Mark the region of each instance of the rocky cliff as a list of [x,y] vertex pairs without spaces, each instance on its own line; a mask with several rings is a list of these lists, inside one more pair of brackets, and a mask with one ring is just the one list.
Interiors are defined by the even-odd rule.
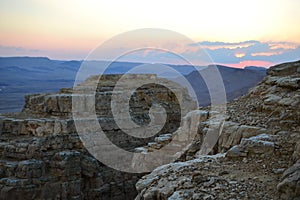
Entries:
[[[72,98],[75,92],[71,89],[62,89],[59,93],[28,95],[22,112],[17,114],[1,116],[0,121],[0,199],[146,199],[285,199],[299,199],[300,193],[300,82],[300,61],[271,67],[262,82],[243,96],[228,105],[224,123],[219,126],[217,122],[224,120],[224,115],[206,108],[188,113],[180,124],[178,117],[178,103],[172,94],[165,88],[147,84],[135,93],[131,101],[131,119],[139,125],[148,124],[151,117],[148,112],[152,102],[157,98],[168,103],[166,110],[169,116],[166,127],[155,136],[145,139],[139,139],[124,135],[114,122],[110,110],[111,92],[120,75],[107,75],[102,77],[95,90],[95,105],[89,107],[88,100],[81,105],[83,109],[94,110],[98,119],[110,140],[117,145],[129,151],[147,153],[158,150],[173,140],[180,140],[179,135],[183,132],[197,132],[193,142],[181,151],[177,161],[157,168],[149,175],[123,173],[110,168],[97,161],[85,148],[76,131],[72,117]],[[89,90],[99,78],[95,76],[88,79],[78,86]],[[130,75],[129,79],[136,79],[142,82],[146,79],[159,79],[153,75]],[[189,98],[181,98],[180,102],[191,110],[195,109],[195,103]],[[218,139],[215,143],[207,140],[212,132],[210,130],[217,125],[218,130]],[[184,97],[188,97],[187,91],[181,90]],[[160,79],[161,82],[169,82],[164,79]],[[117,91],[121,97],[123,91]],[[121,106],[120,113],[124,112]]]
[[183,153],[181,158],[176,162],[159,167],[149,174],[140,179],[136,185],[139,194],[136,199],[148,200],[153,199],[231,199],[300,199],[300,91],[300,61],[292,63],[286,63],[272,67],[268,70],[267,75],[257,86],[253,88],[245,95],[229,104],[227,108],[227,116],[217,143],[207,156],[203,155],[200,148],[204,145],[204,140],[210,125],[214,123],[210,119],[201,117],[206,112],[205,116],[210,116],[209,108],[194,113],[199,120],[198,133],[193,143]]
[[[121,199],[133,199],[137,195],[135,184],[141,175],[119,172],[102,164],[91,155],[85,148],[76,131],[72,117],[72,95],[83,95],[71,89],[61,89],[60,93],[26,95],[26,103],[21,113],[10,115],[1,116],[0,121],[0,199]],[[170,126],[165,126],[161,133],[148,139],[141,139],[127,136],[115,125],[110,109],[110,98],[116,82],[120,79],[121,75],[105,75],[100,78],[96,76],[91,77],[76,87],[88,92],[93,84],[97,83],[94,95],[96,105],[82,104],[95,109],[98,120],[106,134],[113,143],[129,151],[135,151],[136,147],[143,146],[166,131],[175,129],[180,125],[177,117],[180,113],[176,100],[170,91],[165,88],[149,84],[141,88],[134,93],[130,101],[132,118],[137,123],[143,125],[149,121],[149,107],[154,100],[164,101],[168,106],[166,110],[168,117],[166,122]],[[168,83],[167,79],[160,79],[153,75],[128,75],[127,79],[133,79],[138,82],[143,82],[148,79]],[[181,99],[182,103],[195,109],[196,103],[187,97],[187,90],[180,90],[185,98]],[[122,96],[122,91],[115,91]]]

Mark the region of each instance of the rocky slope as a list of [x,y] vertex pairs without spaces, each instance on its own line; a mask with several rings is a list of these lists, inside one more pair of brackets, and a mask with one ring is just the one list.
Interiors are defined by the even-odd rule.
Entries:
[[[228,115],[217,143],[211,151],[209,156],[202,156],[201,147],[207,133],[208,125],[212,123],[209,119],[205,120],[198,114],[199,121],[198,134],[193,142],[178,161],[159,167],[149,174],[140,179],[136,185],[139,194],[136,199],[209,199],[300,199],[300,61],[282,64],[270,68],[262,82],[252,89],[244,96],[236,100],[228,105]],[[210,116],[209,111],[204,110],[199,113],[207,112]]]

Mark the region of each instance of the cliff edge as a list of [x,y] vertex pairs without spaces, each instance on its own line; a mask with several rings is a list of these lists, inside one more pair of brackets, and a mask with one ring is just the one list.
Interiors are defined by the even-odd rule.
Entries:
[[[203,155],[200,150],[210,125],[213,121],[201,119],[198,129],[198,134],[194,141],[184,153],[180,160],[157,168],[150,174],[143,177],[136,185],[139,194],[136,199],[148,200],[153,199],[224,199],[300,199],[300,61],[273,66],[268,70],[266,77],[257,86],[253,88],[245,95],[228,104],[227,117],[217,143],[208,155]],[[209,108],[201,112],[206,112],[209,116]]]

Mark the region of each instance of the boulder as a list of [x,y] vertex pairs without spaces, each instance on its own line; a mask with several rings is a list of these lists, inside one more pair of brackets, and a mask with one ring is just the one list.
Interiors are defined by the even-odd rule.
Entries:
[[275,136],[264,134],[260,134],[260,135],[248,138],[244,138],[242,139],[240,144],[233,147],[226,153],[226,157],[241,157],[258,154],[261,155],[269,155],[273,153],[274,153],[275,147],[274,138]]
[[300,160],[298,160],[298,162],[291,167],[285,171],[282,177],[282,181],[277,185],[278,192],[280,193],[280,197],[281,199],[294,200],[299,200],[300,196]]
[[298,141],[295,146],[294,152],[292,156],[292,160],[295,161],[300,160],[300,141]]
[[218,145],[218,152],[224,152],[236,145],[240,144],[241,140],[244,138],[249,138],[263,133],[266,132],[266,129],[260,127],[245,125],[240,125],[237,123],[232,122],[228,121],[229,122],[225,122],[223,130],[219,138]]
[[272,67],[267,70],[267,75],[276,76],[283,76],[290,75],[296,73],[300,73],[300,61],[296,61],[298,62],[286,63],[285,63],[278,65]]

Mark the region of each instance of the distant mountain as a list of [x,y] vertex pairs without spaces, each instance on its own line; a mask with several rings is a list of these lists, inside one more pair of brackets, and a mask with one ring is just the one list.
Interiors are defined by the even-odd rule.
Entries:
[[263,71],[266,72],[266,68],[262,67],[252,66],[247,66],[243,69],[250,70],[259,71]]
[[[216,66],[220,73],[222,77],[228,102],[234,99],[247,93],[249,89],[253,87],[265,77],[266,73],[266,68],[250,68],[244,69],[227,67],[225,66],[218,65]],[[206,84],[204,80],[197,71],[194,71],[184,77],[185,79],[189,81],[195,92],[200,106],[208,106],[211,102],[209,92]],[[183,77],[172,79],[180,84],[184,83],[182,82]],[[209,67],[202,70],[209,70],[210,65]]]
[[[24,103],[24,95],[34,93],[45,93],[58,91],[60,88],[73,87],[74,82],[76,75],[83,61],[68,61],[54,60],[44,57],[0,57],[0,113],[9,112],[15,112],[20,111]],[[137,66],[143,63],[121,62],[114,62],[112,63],[104,61],[89,61],[85,63],[92,72],[92,74],[98,73],[102,70],[104,66],[109,65],[109,67],[103,72],[106,74],[122,74],[127,72]],[[150,68],[139,73],[153,73],[165,78],[170,78],[178,76],[178,73],[172,73],[165,71],[159,67],[157,68]],[[168,65],[181,74],[186,75],[195,70],[195,67],[187,65]]]
[[[28,94],[53,92],[57,91],[61,88],[68,88],[73,86],[76,75],[83,61],[68,61],[54,60],[44,57],[0,57],[0,113],[20,111],[24,103],[24,95]],[[228,101],[244,94],[252,87],[258,83],[265,75],[267,69],[255,67],[247,67],[244,69],[231,68],[219,65],[218,68],[223,78]],[[209,94],[205,83],[195,70],[205,70],[205,67],[196,67],[188,65],[167,65],[173,69],[175,73],[164,70],[160,67],[154,67],[144,70],[138,73],[154,73],[161,77],[170,79],[181,83],[178,73],[185,77],[190,82],[194,89],[201,106],[210,104]],[[104,74],[123,74],[143,63],[123,62],[115,62],[111,63],[106,61],[89,61],[84,63],[91,69],[98,69],[87,73],[90,75],[97,73],[102,70],[104,66],[110,64],[108,68],[104,71]]]

